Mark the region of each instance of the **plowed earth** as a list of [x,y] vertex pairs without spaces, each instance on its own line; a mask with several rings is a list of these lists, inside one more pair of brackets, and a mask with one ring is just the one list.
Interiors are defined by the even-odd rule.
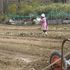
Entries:
[[[48,35],[46,37],[43,33],[40,28],[41,27],[37,25],[33,26],[21,26],[5,25],[0,25],[0,70],[41,70],[47,66],[49,65],[49,60],[51,53],[55,50],[61,51],[59,50],[61,50],[61,46],[62,42],[65,38],[70,38],[70,24],[66,24],[68,25],[49,25],[48,31]],[[64,55],[65,54],[69,51],[70,51],[70,44],[68,41],[65,45],[65,48],[64,53],[65,51]]]

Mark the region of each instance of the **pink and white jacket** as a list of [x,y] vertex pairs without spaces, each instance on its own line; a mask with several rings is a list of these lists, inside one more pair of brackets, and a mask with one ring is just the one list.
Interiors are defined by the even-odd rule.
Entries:
[[48,22],[45,17],[43,18],[41,18],[40,22],[42,30],[47,30],[48,28]]

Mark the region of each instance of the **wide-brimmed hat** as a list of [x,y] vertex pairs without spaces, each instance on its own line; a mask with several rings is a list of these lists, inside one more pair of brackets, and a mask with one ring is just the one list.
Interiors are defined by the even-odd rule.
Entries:
[[45,17],[45,14],[43,13],[42,12],[41,17]]

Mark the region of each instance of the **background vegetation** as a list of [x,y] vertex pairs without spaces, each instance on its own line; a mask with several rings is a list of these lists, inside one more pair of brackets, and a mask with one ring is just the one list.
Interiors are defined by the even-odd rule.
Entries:
[[22,1],[22,4],[21,2],[19,7],[18,9],[16,4],[12,4],[8,5],[8,12],[6,13],[15,14],[24,15],[28,15],[32,14],[35,15],[33,14],[37,15],[35,14],[39,15],[43,12],[49,16],[47,17],[51,17],[51,16],[55,18],[58,17],[59,18],[65,16],[70,16],[70,4],[56,3],[44,4],[40,3],[40,4],[37,2],[33,2],[29,4],[27,3],[24,4]]
[[[38,3],[40,2],[36,0],[33,0],[33,1],[29,3],[27,2],[23,3],[25,2],[19,2],[17,6],[17,4],[8,4],[7,6],[7,10],[5,14],[6,15],[10,15],[8,16],[13,15],[21,15],[19,16],[23,15],[24,16],[25,15],[30,16],[31,15],[35,15],[36,16],[41,14],[42,12],[46,14],[46,15],[50,20],[51,17],[55,19],[55,18],[59,18],[68,17],[70,18],[70,4],[64,3],[57,3],[56,4],[56,0],[54,0],[55,3],[44,3],[46,4],[42,3]],[[64,0],[62,0],[62,1],[63,1]]]

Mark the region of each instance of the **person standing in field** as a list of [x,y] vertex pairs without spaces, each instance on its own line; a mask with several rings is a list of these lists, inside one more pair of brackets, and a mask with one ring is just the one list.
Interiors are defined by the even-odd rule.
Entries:
[[41,23],[41,28],[45,34],[46,36],[47,34],[48,26],[48,22],[46,18],[44,13],[42,13],[41,16],[40,25]]

